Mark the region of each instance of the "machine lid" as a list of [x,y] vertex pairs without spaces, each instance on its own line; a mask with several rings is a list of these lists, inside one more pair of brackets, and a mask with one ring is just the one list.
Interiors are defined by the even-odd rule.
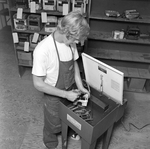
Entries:
[[110,97],[113,100],[118,103],[122,105],[123,103],[123,89],[124,77],[124,73],[102,62],[84,53],[82,53],[82,57],[84,70],[85,74],[85,78],[88,84],[92,87],[101,92],[102,91],[105,95]]

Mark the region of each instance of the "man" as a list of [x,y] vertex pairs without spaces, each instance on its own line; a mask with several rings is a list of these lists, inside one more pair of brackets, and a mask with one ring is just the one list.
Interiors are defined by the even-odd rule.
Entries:
[[68,100],[72,102],[76,100],[80,94],[80,92],[76,92],[72,90],[67,91],[72,85],[72,84],[76,83],[77,88],[82,92],[90,96],[89,92],[83,87],[79,69],[77,62],[77,60],[79,57],[78,52],[76,47],[76,43],[82,42],[87,38],[90,29],[88,24],[86,20],[79,11],[71,12],[67,15],[62,18],[58,23],[57,30],[40,42],[37,46],[34,51],[33,58],[33,66],[32,70],[33,78],[33,82],[36,89],[44,93],[44,120],[43,137],[43,141],[45,145],[48,149],[55,149],[58,144],[57,135],[61,130],[61,126],[60,119],[58,113],[58,106],[60,98],[64,100]]

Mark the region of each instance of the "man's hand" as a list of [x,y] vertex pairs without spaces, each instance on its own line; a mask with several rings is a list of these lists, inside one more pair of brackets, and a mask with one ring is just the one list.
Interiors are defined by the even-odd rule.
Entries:
[[90,97],[90,93],[87,89],[83,88],[82,91],[85,95],[83,96],[87,99],[91,98]]
[[81,93],[82,92],[76,92],[78,91],[70,90],[72,91],[68,91],[67,90],[66,95],[65,97],[70,101],[73,102],[78,98]]

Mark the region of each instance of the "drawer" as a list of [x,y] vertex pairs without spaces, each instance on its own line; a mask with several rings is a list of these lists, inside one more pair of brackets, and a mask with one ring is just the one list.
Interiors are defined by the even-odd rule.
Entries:
[[32,66],[33,64],[34,63],[30,60],[26,60],[18,59],[18,61],[19,65],[26,66]]
[[17,51],[18,59],[27,60],[32,60],[32,53],[30,52],[26,53],[28,52],[25,52]]

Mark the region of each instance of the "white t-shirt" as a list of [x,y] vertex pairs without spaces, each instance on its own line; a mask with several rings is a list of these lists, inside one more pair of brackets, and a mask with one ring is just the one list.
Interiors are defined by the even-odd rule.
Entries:
[[[54,42],[52,36],[53,35],[49,35],[49,36],[40,42],[36,47],[33,53],[33,61],[32,74],[36,76],[46,76],[45,80],[45,84],[46,83],[50,85],[55,86],[58,78],[59,67],[59,63],[57,53]],[[77,60],[79,56],[78,53],[76,46],[76,44],[72,44],[70,50],[70,47],[65,45],[64,43],[60,43],[56,41],[57,48],[59,53],[59,56],[61,61],[69,61],[72,59],[72,55],[71,48],[74,54],[74,60]]]

